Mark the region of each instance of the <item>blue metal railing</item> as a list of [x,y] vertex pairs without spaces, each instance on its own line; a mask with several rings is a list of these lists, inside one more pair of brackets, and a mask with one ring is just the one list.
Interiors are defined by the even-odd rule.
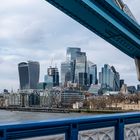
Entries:
[[31,138],[35,137],[52,135],[61,134],[65,134],[65,140],[78,140],[78,134],[80,131],[87,130],[93,130],[99,128],[114,127],[115,129],[115,140],[123,140],[124,138],[124,126],[128,124],[131,124],[140,123],[140,113],[136,112],[134,113],[124,113],[105,115],[97,115],[92,116],[75,118],[63,119],[46,121],[22,123],[2,124],[0,126],[0,140],[6,140],[11,139],[15,140],[18,139]]

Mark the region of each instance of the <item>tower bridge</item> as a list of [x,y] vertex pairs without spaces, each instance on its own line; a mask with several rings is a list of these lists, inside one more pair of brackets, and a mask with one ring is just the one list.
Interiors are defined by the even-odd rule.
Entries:
[[[128,113],[108,115],[102,115],[87,117],[73,118],[69,119],[37,122],[33,122],[10,124],[0,124],[0,140],[14,139],[12,140],[19,139],[23,139],[35,137],[41,137],[37,140],[43,139],[47,140],[52,139],[56,140],[60,139],[65,140],[123,140],[136,139],[134,140],[140,139],[140,132],[139,134],[140,126],[140,112],[134,113]],[[122,0],[46,0],[59,9],[99,36],[101,37],[126,54],[135,60],[138,74],[138,78],[140,81],[140,27],[128,7],[124,4]],[[49,137],[43,138],[40,136],[47,136],[49,135],[53,135],[52,138]]]

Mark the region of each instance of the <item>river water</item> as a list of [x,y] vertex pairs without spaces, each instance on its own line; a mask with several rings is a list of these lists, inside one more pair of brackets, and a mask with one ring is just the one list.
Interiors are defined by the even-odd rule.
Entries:
[[0,110],[0,123],[18,122],[33,121],[40,121],[45,120],[56,119],[69,118],[73,118],[81,116],[93,115],[92,114],[72,113],[48,113],[32,112],[12,111]]
[[[46,113],[34,112],[28,112],[16,111],[12,111],[0,110],[0,122],[1,126],[4,122],[4,124],[15,123],[13,122],[18,123],[27,122],[28,124],[29,120],[31,122],[38,121],[42,121],[49,120],[70,118],[74,118],[82,116],[89,116],[90,114],[90,116],[93,114],[77,113],[48,113],[44,112]],[[46,136],[31,138],[23,139],[19,139],[22,140],[63,140],[65,139],[65,135],[63,134],[60,135]]]
[[[74,118],[82,116],[90,116],[93,114],[77,113],[49,113],[43,112],[45,113],[35,112],[28,112],[16,111],[12,111],[0,110],[0,122],[1,126],[4,122],[4,124],[15,123],[13,122],[18,123],[27,122],[27,124],[30,120],[30,122],[41,121],[49,120],[70,118]],[[65,140],[65,134],[61,134],[59,135],[43,136],[42,137],[28,138],[25,139],[21,138],[20,140]],[[84,139],[79,139],[82,140]],[[95,115],[94,113],[93,115]]]

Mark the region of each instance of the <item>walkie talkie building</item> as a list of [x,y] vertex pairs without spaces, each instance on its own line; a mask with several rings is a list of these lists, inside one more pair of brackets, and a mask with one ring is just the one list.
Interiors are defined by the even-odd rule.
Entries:
[[20,85],[20,90],[29,89],[36,89],[37,87],[37,83],[39,82],[39,78],[40,68],[39,62],[31,61],[27,61],[29,62],[22,62],[18,64],[19,77]]

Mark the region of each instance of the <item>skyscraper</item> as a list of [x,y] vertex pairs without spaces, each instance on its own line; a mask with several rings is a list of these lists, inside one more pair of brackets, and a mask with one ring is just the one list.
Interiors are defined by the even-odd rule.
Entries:
[[75,73],[76,59],[78,55],[81,51],[81,48],[69,47],[68,46],[66,56],[66,60],[69,64],[70,62],[71,68],[71,82],[74,83],[75,81]]
[[77,54],[75,68],[75,78],[74,82],[76,83],[80,83],[79,73],[83,73],[85,76],[87,73],[87,60],[86,53],[84,52],[78,52]]
[[72,82],[72,63],[68,61],[64,62],[62,62],[61,65],[61,81],[62,85],[66,85],[68,82]]
[[21,90],[28,89],[36,89],[37,87],[37,83],[39,82],[39,78],[40,68],[39,62],[31,61],[27,61],[29,62],[22,62],[18,64],[19,77],[20,83],[20,88]]
[[69,47],[68,46],[67,51],[66,57],[67,61],[71,61],[76,60],[77,56],[77,53],[81,52],[81,48]]
[[58,68],[56,67],[49,67],[47,70],[47,75],[45,75],[44,80],[46,83],[50,85],[51,83],[53,87],[58,86],[59,86],[59,75]]
[[103,85],[106,85],[106,87],[109,87],[113,89],[113,83],[114,75],[112,71],[111,70],[110,66],[107,64],[105,64],[103,68],[102,66],[101,73],[99,73],[99,76],[102,76],[98,78],[100,79],[100,83]]
[[81,52],[81,49],[79,48],[75,48],[69,47],[68,49],[67,47],[66,57],[66,61],[62,63],[61,64],[61,81],[62,85],[67,84],[67,82],[73,83],[77,83],[81,82],[79,80],[79,73],[87,73],[87,59],[86,54],[85,52]]
[[105,64],[103,68],[102,66],[102,69],[100,73],[99,74],[99,81],[100,83],[108,88],[110,88],[112,90],[116,91],[120,90],[120,82],[119,84],[120,76],[118,72],[117,72],[113,66],[111,67],[107,64]]
[[53,86],[59,86],[59,75],[58,68],[56,67],[49,67],[48,70],[48,76],[52,76],[53,78]]
[[79,81],[78,79],[78,84],[81,86],[86,86],[87,84],[87,80],[88,82],[87,77],[87,73],[83,73],[81,71],[78,75],[79,79],[78,77]]
[[113,70],[114,75],[113,88],[114,91],[119,91],[120,89],[120,76],[118,72],[116,70],[114,66],[111,66],[112,72]]
[[120,90],[122,86],[123,84],[124,86],[124,79],[120,79]]
[[97,75],[97,65],[92,63],[90,64],[88,64],[88,71],[89,79],[89,83],[90,85],[93,84],[95,85],[98,84]]

